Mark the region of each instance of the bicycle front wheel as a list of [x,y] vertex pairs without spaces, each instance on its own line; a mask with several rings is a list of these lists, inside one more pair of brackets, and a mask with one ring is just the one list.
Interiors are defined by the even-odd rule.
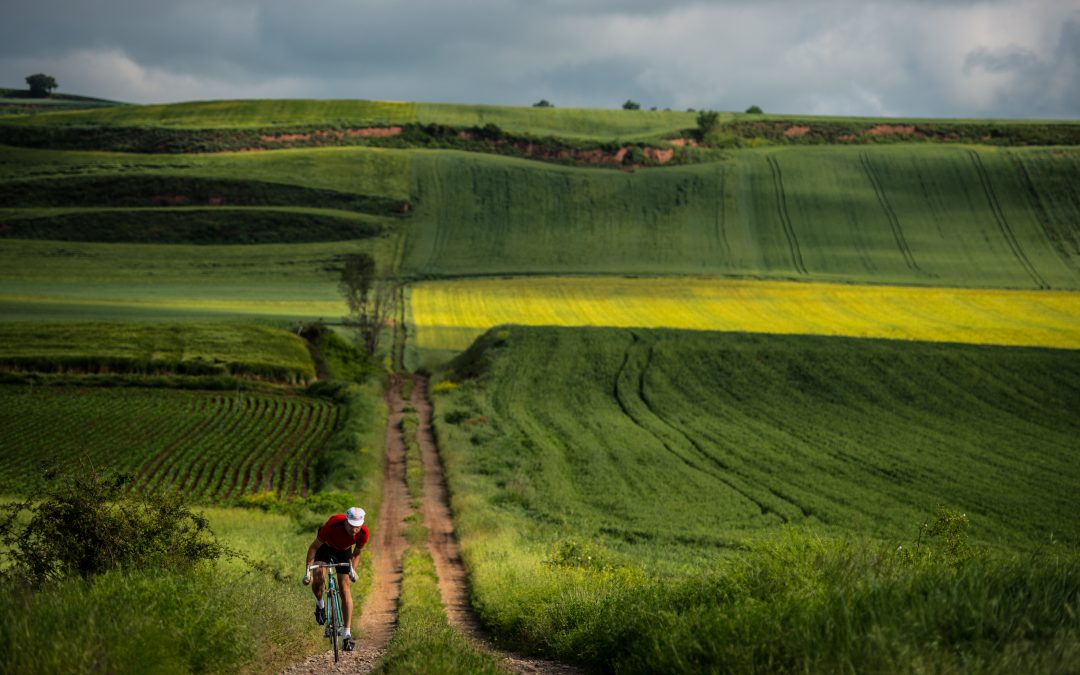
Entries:
[[329,593],[328,611],[328,617],[331,629],[331,634],[330,638],[332,642],[335,662],[339,660],[339,643],[341,632],[340,625],[339,597],[336,590]]

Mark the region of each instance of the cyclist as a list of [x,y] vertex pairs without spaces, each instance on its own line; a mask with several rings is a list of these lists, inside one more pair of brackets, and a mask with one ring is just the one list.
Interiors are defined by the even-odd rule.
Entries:
[[345,651],[352,651],[354,647],[351,631],[351,622],[353,605],[350,583],[358,579],[357,570],[361,552],[369,538],[368,529],[364,525],[365,511],[358,507],[351,507],[343,514],[332,515],[319,530],[307,552],[303,584],[311,586],[316,599],[315,620],[320,626],[326,622],[326,611],[323,593],[326,569],[317,569],[314,580],[309,568],[315,561],[326,563],[351,563],[347,572],[338,572],[338,584],[342,598],[344,634],[342,641]]

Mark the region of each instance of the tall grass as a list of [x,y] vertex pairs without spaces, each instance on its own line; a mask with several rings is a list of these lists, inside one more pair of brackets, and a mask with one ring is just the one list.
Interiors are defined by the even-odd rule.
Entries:
[[[8,587],[0,595],[0,662],[7,673],[56,673],[151,672],[159,673],[226,672],[266,655],[264,644],[269,640],[279,642],[281,651],[299,650],[303,642],[277,626],[280,622],[296,623],[273,583],[236,574],[224,576],[208,571],[184,574],[148,570],[112,572],[89,581],[71,579],[34,592]],[[261,618],[253,622],[253,612]]]
[[[636,568],[547,567],[516,573],[489,598],[487,619],[508,639],[608,672],[739,673],[918,673],[1069,673],[1080,653],[1080,561],[1074,552],[1041,556],[978,557],[956,567],[940,556],[906,557],[893,546],[842,539],[832,540],[794,531],[776,540],[760,543],[747,554],[715,562],[687,575],[654,577]],[[524,561],[512,555],[497,567],[506,573]]]
[[284,576],[281,582],[238,561],[226,561],[181,572],[152,569],[120,569],[87,579],[69,578],[37,588],[16,587],[6,582],[0,592],[0,671],[15,673],[52,673],[153,672],[158,673],[233,672],[240,667],[251,672],[273,672],[321,646],[321,634],[310,620],[309,592],[298,582],[304,553],[313,533],[298,531],[290,518],[246,509],[210,509],[205,512],[221,541]]

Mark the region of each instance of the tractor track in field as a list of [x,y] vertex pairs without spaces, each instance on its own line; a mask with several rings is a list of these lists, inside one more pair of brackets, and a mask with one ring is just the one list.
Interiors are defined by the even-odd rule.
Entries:
[[921,271],[906,240],[903,229],[895,212],[885,193],[882,181],[867,152],[862,152],[859,157],[865,174],[868,178],[892,231],[897,247],[901,253],[908,268],[915,271]]
[[[613,389],[614,398],[625,416],[645,433],[653,437],[671,454],[687,466],[697,471],[706,473],[757,507],[762,516],[774,515],[785,523],[791,521],[785,514],[758,498],[742,485],[743,476],[718,457],[710,453],[690,436],[666,420],[650,403],[645,392],[645,378],[653,357],[653,346],[644,344],[636,333],[631,331],[632,343],[627,349],[615,378]],[[789,504],[808,515],[805,509],[795,502],[771,491],[781,503]],[[638,356],[643,350],[644,356],[643,360]],[[620,382],[627,382],[626,386],[620,386]],[[696,457],[688,456],[690,450]]]
[[781,170],[777,161],[772,155],[767,158],[771,173],[777,202],[778,216],[789,247],[792,262],[797,272],[803,275],[808,274],[799,243],[788,211]]
[[[362,608],[358,608],[356,651],[344,654],[336,664],[331,650],[315,655],[282,671],[288,675],[313,675],[321,673],[370,673],[384,655],[397,624],[399,600],[402,586],[403,558],[408,546],[404,534],[406,518],[413,513],[405,481],[406,449],[404,426],[406,403],[401,394],[403,376],[394,375],[386,395],[388,414],[384,448],[385,454],[383,499],[370,547],[373,558],[373,586]],[[517,655],[497,649],[486,635],[469,601],[469,584],[456,539],[447,489],[432,428],[432,407],[427,397],[427,379],[414,375],[410,403],[418,417],[416,439],[420,448],[424,472],[423,518],[429,533],[428,545],[435,564],[440,592],[449,623],[478,647],[495,655],[510,673],[573,675],[581,672],[564,664]]]
[[1011,252],[1025,272],[1029,275],[1037,288],[1041,290],[1047,290],[1051,287],[1040,274],[1027,256],[1014,231],[1008,221],[998,199],[985,166],[979,154],[973,150],[968,150],[968,153],[999,229]]

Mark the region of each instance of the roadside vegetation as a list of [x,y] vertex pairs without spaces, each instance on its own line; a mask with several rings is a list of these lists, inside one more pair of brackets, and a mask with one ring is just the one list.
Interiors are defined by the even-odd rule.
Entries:
[[[377,519],[382,457],[378,450],[385,422],[368,358],[324,327],[309,326],[300,331],[310,340],[310,355],[294,332],[262,327],[225,324],[46,324],[9,324],[5,344],[22,358],[0,387],[4,426],[0,563],[0,668],[6,672],[226,672],[242,667],[249,672],[276,672],[299,657],[322,648],[321,635],[310,626],[311,593],[299,583],[302,554],[326,516],[360,502]],[[184,375],[185,354],[215,365],[238,352],[250,359],[296,359],[283,345],[299,344],[306,372],[320,371],[321,380],[306,387],[298,382],[249,379],[242,373]],[[371,588],[370,556],[364,560],[364,582],[353,587],[359,604]],[[134,365],[107,352],[118,347],[135,353]],[[57,349],[76,358],[57,359]]]

